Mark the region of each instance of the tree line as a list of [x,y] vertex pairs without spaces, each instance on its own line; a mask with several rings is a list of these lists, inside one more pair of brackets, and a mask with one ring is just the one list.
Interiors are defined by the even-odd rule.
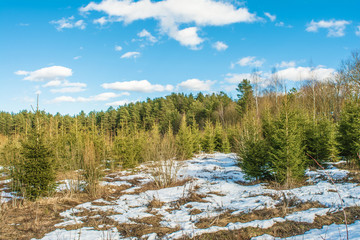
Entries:
[[[18,181],[17,188],[35,197],[48,194],[51,190],[55,172],[82,169],[84,177],[92,184],[88,184],[89,192],[101,175],[102,169],[119,167],[132,168],[143,162],[165,160],[170,158],[189,159],[194,153],[205,152],[237,152],[240,165],[249,178],[261,180],[273,180],[289,185],[303,178],[305,169],[314,164],[313,158],[321,163],[327,161],[336,161],[342,158],[346,160],[359,162],[360,140],[360,62],[357,52],[350,59],[342,63],[342,67],[334,77],[325,81],[318,81],[315,76],[297,89],[287,90],[283,80],[274,73],[268,86],[261,90],[256,73],[252,79],[244,79],[237,87],[238,97],[233,99],[223,92],[204,95],[200,93],[195,96],[191,94],[175,93],[168,96],[125,105],[115,109],[111,107],[106,111],[92,112],[86,115],[83,111],[74,116],[57,114],[53,115],[40,110],[15,113],[0,112],[1,164],[10,167],[13,179]],[[46,188],[42,186],[36,176],[43,174],[48,183]],[[30,180],[24,179],[25,174]]]

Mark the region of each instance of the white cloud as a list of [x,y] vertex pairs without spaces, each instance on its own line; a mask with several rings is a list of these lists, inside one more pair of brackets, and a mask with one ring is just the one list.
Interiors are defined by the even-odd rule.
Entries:
[[299,81],[315,79],[315,80],[324,81],[329,78],[335,73],[335,69],[330,68],[326,68],[322,66],[318,66],[318,67],[313,69],[309,67],[296,67],[298,68],[292,67],[288,68],[277,72],[278,77],[282,79],[294,81]]
[[102,18],[95,19],[93,22],[93,23],[98,24],[102,25],[101,26],[107,23],[109,21],[104,17],[100,17]]
[[264,13],[266,17],[267,16],[270,20],[272,22],[274,22],[276,19],[276,15],[273,15],[267,12]]
[[120,46],[116,45],[115,47],[115,51],[121,51],[123,48]]
[[111,83],[105,83],[101,85],[104,89],[109,89],[121,91],[125,91],[146,92],[159,92],[170,91],[174,90],[172,85],[168,85],[152,84],[148,81],[146,80],[142,80],[138,81],[134,80],[132,81],[117,82]]
[[355,34],[358,36],[360,36],[360,26],[357,26]]
[[279,27],[292,28],[294,27],[291,25],[285,25],[285,23],[281,21],[276,23],[275,22],[275,26]]
[[19,70],[14,73],[17,75],[27,75],[31,72],[20,70]]
[[333,19],[328,21],[322,20],[317,22],[313,20],[307,25],[306,31],[309,32],[319,32],[317,31],[321,28],[327,29],[328,31],[327,37],[341,37],[345,35],[344,31],[345,31],[347,25],[351,23],[351,21],[339,20],[335,20]]
[[281,61],[283,62],[276,64],[276,68],[287,68],[294,67],[296,66],[296,62],[294,61],[287,61],[289,62],[285,61]]
[[140,37],[145,38],[149,41],[153,43],[157,42],[157,39],[149,32],[145,29],[142,30],[142,31],[137,34]]
[[66,28],[70,28],[68,29],[74,28],[78,28],[82,30],[86,28],[86,25],[84,21],[82,20],[75,21],[73,16],[67,18],[63,18],[61,19],[56,21],[54,20],[50,22],[51,24],[55,25],[57,30],[60,31],[61,31]]
[[173,38],[178,41],[181,45],[189,47],[192,49],[198,49],[198,45],[202,43],[204,41],[203,39],[199,37],[197,33],[198,29],[197,27],[190,27],[181,30],[175,29],[175,28],[169,31],[169,36]]
[[77,60],[81,58],[81,56],[76,56],[72,59]]
[[261,67],[265,61],[264,59],[258,60],[257,61],[256,57],[252,56],[247,56],[249,57],[245,57],[239,60],[236,64],[237,64],[244,67],[246,66],[253,67]]
[[55,93],[73,93],[82,92],[86,90],[87,89],[85,89],[81,87],[64,87],[66,88],[51,89],[50,92]]
[[17,75],[25,75],[24,80],[35,81],[49,81],[63,79],[72,76],[72,69],[66,67],[60,66],[51,66],[53,67],[48,67],[42,68],[38,70],[32,71],[26,71],[20,70],[14,73]]
[[211,46],[214,48],[218,51],[225,51],[228,47],[229,46],[224,43],[220,41],[218,41],[216,42]]
[[227,73],[225,80],[230,83],[239,83],[243,81],[245,79],[249,80],[250,81],[252,77],[250,73],[240,73],[242,74],[229,73],[228,75]]
[[136,58],[140,56],[140,53],[138,52],[128,52],[124,54],[120,57],[123,58]]
[[55,93],[73,93],[82,92],[86,90],[87,84],[78,82],[70,82],[67,80],[53,80],[48,82],[41,87],[43,87],[47,88],[48,87],[52,87],[52,89],[50,89],[50,92]]
[[184,90],[199,91],[210,91],[211,87],[216,81],[214,81],[208,80],[204,81],[197,79],[189,79],[177,85],[178,87],[179,88]]
[[107,93],[103,93],[96,95],[92,96],[85,98],[87,97],[79,97],[75,98],[70,96],[61,96],[56,98],[51,101],[52,103],[69,102],[86,102],[103,101],[107,101],[113,98],[119,97],[125,95],[129,95],[129,93],[124,93],[118,94],[110,92],[105,92]]
[[[260,20],[256,15],[249,12],[247,8],[238,8],[230,3],[225,1],[205,0],[167,0],[159,1],[141,0],[137,1],[133,0],[104,0],[99,3],[92,2],[79,10],[82,12],[97,11],[106,13],[113,21],[123,22],[128,24],[138,20],[154,19],[158,21],[161,31],[171,37],[178,41],[183,45],[195,49],[204,41],[197,35],[198,27],[207,26],[221,26],[229,24],[244,22],[252,22]],[[179,31],[179,26],[183,24],[193,24],[194,25]]]
[[88,85],[87,84],[78,82],[70,82],[66,80],[52,80],[43,85],[43,87],[80,87],[84,88]]
[[122,106],[130,103],[131,102],[133,101],[125,100],[121,100],[119,101],[112,102],[110,103],[106,103],[106,106],[114,106],[112,107]]
[[50,102],[56,103],[67,102],[76,102],[76,99],[74,97],[68,96],[59,96],[61,97],[57,97]]

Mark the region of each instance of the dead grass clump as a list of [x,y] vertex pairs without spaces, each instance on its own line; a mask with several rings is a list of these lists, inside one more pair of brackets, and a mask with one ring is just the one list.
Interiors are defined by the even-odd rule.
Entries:
[[159,227],[152,226],[147,224],[139,223],[137,224],[120,224],[116,226],[121,235],[125,237],[135,237],[139,238],[144,235],[152,233],[157,233],[157,236],[160,238],[166,235],[176,231],[180,230],[180,228],[170,228],[158,226]]
[[[314,223],[309,223],[288,221],[284,222],[278,223],[267,229],[256,228],[250,227],[239,230],[231,231],[222,231],[214,233],[209,234],[205,234],[192,238],[197,240],[218,239],[237,240],[248,239],[265,234],[271,235],[275,237],[283,238],[287,238],[292,236],[304,234],[306,232],[312,229],[319,229],[326,225],[330,225],[334,223],[339,224],[344,224],[344,217],[342,211],[334,213],[316,217]],[[346,214],[348,218],[349,225],[359,219],[360,213],[360,207],[350,207],[345,209]]]
[[165,204],[158,199],[154,197],[154,198],[149,202],[148,207],[151,211],[153,208],[160,208]]
[[194,208],[196,209],[192,209],[190,212],[190,215],[196,215],[202,213],[202,211],[198,209]]
[[295,188],[304,187],[302,186],[307,186],[310,184],[304,179],[302,180],[292,181],[288,184],[281,184],[275,181],[270,181],[266,182],[266,185],[268,189],[273,189],[278,191],[281,190],[290,190]]
[[284,202],[280,204],[274,208],[266,208],[259,210],[254,210],[248,213],[234,215],[229,211],[226,212],[216,217],[210,218],[204,218],[199,220],[195,225],[199,228],[208,228],[214,225],[224,227],[230,223],[240,222],[244,223],[253,221],[258,220],[264,220],[279,217],[284,217],[288,214],[294,212],[307,210],[311,208],[321,208],[326,207],[317,202],[313,202],[299,203],[295,201],[293,202],[288,202],[284,201]]
[[136,219],[130,219],[130,220],[139,224],[143,224],[155,227],[161,227],[161,225],[160,223],[162,219],[162,216],[160,215],[155,215],[153,216],[147,217]]
[[212,191],[207,194],[211,194],[219,196],[226,196],[226,195],[220,192],[216,191]]
[[69,199],[63,195],[59,195],[54,197],[44,199],[40,199],[35,202],[24,200],[13,200],[13,202],[6,203],[1,206],[0,223],[0,233],[1,239],[24,239],[39,238],[43,237],[45,233],[55,230],[54,225],[62,221],[60,213],[75,206],[76,205],[82,202],[81,199]]
[[208,197],[204,194],[199,194],[195,192],[190,192],[189,194],[183,197],[178,200],[171,203],[171,207],[178,209],[183,205],[190,202],[209,202],[203,199],[204,198]]

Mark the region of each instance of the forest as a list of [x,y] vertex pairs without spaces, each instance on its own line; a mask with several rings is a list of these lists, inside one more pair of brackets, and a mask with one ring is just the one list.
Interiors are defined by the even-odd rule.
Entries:
[[261,87],[255,70],[252,79],[244,79],[237,87],[237,98],[233,99],[223,92],[207,94],[199,93],[195,95],[191,94],[175,93],[164,97],[128,104],[115,109],[111,107],[105,111],[81,112],[74,116],[47,113],[43,110],[23,111],[16,113],[0,112],[0,145],[1,152],[0,165],[9,167],[14,189],[20,192],[29,199],[34,199],[51,194],[55,187],[56,174],[81,169],[89,193],[102,176],[102,169],[133,168],[144,162],[157,161],[175,158],[179,160],[190,159],[195,153],[230,152],[237,153],[239,165],[249,179],[255,179],[259,181],[273,181],[288,187],[303,181],[305,169],[330,161],[345,160],[355,165],[360,163],[360,57],[358,52],[354,52],[348,60],[343,61],[337,74],[326,81],[318,81],[315,75],[298,88],[286,89],[285,80],[275,74],[271,75],[269,86]]

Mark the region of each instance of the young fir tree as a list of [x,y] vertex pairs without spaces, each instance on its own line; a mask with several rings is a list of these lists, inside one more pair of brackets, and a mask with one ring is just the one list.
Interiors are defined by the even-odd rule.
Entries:
[[254,121],[255,117],[255,113],[254,110],[252,114],[246,114],[246,117],[243,118],[243,125],[238,141],[237,154],[239,158],[239,165],[243,171],[249,179],[254,178],[257,180],[263,180],[270,179],[270,164],[266,152],[266,145],[261,133],[261,126],[257,120]]
[[336,128],[333,122],[326,118],[322,118],[315,121],[317,122],[309,121],[305,126],[305,152],[310,155],[309,160],[309,165],[317,165],[311,158],[312,157],[316,159],[317,161],[321,163],[325,161],[334,161],[338,160],[338,155],[339,153],[337,148],[338,144],[336,140]]
[[223,148],[223,129],[220,123],[218,122],[216,122],[214,132],[214,150],[218,152],[222,152]]
[[279,115],[273,118],[269,117],[271,119],[264,120],[263,129],[266,142],[266,148],[268,149],[269,159],[271,163],[271,170],[273,173],[275,180],[282,184],[289,186],[295,181],[300,179],[303,177],[306,166],[303,141],[303,135],[301,126],[302,124],[302,120],[296,110],[291,109],[286,103],[282,108]]
[[197,122],[196,121],[194,117],[193,118],[193,123],[191,129],[192,138],[193,142],[193,148],[195,153],[200,153],[202,151],[201,144],[201,138],[200,133]]
[[238,111],[240,115],[244,115],[251,107],[254,101],[253,89],[250,83],[251,82],[246,79],[242,79],[244,80],[240,83],[238,85],[237,89],[238,93],[237,95],[239,99],[238,98],[237,105],[237,111]]
[[14,162],[13,169],[11,174],[14,182],[14,188],[22,193],[27,199],[34,200],[43,196],[47,196],[54,191],[56,186],[55,181],[55,176],[53,156],[51,148],[46,143],[44,137],[44,133],[40,122],[39,111],[37,111],[33,120],[31,131],[28,134],[28,138],[21,142],[21,147],[20,152],[22,157],[21,161]]
[[230,142],[228,137],[228,133],[227,135],[226,131],[224,131],[223,134],[222,150],[223,153],[230,153],[231,151],[231,147]]
[[146,140],[145,132],[141,131],[125,129],[121,129],[115,139],[113,149],[116,160],[120,162],[124,168],[133,168],[137,166],[137,164],[141,163],[143,159],[142,154]]
[[203,151],[207,153],[211,153],[213,152],[215,148],[214,139],[214,131],[213,126],[210,120],[207,120],[205,124],[205,128],[203,133],[202,142],[202,147]]
[[177,155],[179,159],[187,159],[192,157],[194,151],[193,148],[193,141],[192,137],[191,128],[187,126],[185,113],[182,118],[180,126],[176,139],[177,150],[178,154]]
[[343,111],[341,114],[341,118],[339,124],[339,141],[340,145],[341,153],[344,156],[349,160],[354,158],[355,160],[358,156],[356,155],[360,154],[360,100],[352,100],[347,102]]
[[97,196],[99,183],[100,178],[103,176],[103,168],[100,161],[94,142],[88,137],[90,136],[85,136],[85,142],[83,152],[83,157],[81,162],[81,166],[83,179],[84,180],[86,184],[85,189],[91,196]]

